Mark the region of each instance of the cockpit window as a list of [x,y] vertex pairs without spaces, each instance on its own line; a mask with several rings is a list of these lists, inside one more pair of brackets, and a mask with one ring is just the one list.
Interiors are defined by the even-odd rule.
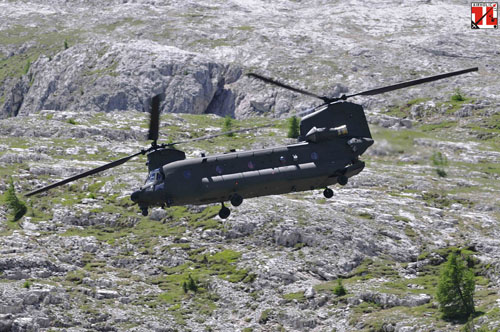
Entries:
[[146,184],[155,183],[162,180],[163,178],[163,173],[162,175],[160,168],[153,170],[149,173],[148,177],[145,182]]

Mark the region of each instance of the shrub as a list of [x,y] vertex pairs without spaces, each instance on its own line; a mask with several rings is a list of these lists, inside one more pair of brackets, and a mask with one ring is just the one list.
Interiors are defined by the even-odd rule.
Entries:
[[437,291],[437,298],[440,305],[440,310],[443,314],[443,318],[454,319],[466,319],[475,312],[473,298],[475,286],[474,274],[472,270],[467,267],[463,259],[455,253],[451,253],[448,257],[447,261],[442,268]]
[[269,321],[271,317],[272,311],[271,309],[267,309],[262,312],[260,317],[258,321],[260,325],[261,324],[265,324]]
[[289,120],[289,124],[287,137],[292,138],[296,138],[298,137],[300,133],[299,128],[299,121],[297,117],[296,116],[292,116]]
[[233,119],[228,115],[224,118],[223,131],[224,132],[230,132],[230,133],[227,133],[226,136],[230,137],[234,136],[234,133],[231,132],[233,129]]
[[439,152],[434,152],[431,158],[433,164],[436,168],[435,170],[439,177],[445,177],[448,175],[447,174],[444,169],[448,164],[448,163],[447,159],[445,155],[438,151]]
[[23,288],[29,289],[31,286],[31,285],[30,281],[26,280],[23,285]]
[[65,38],[64,43],[64,48],[65,50],[69,48],[68,42]]
[[187,289],[192,291],[196,293],[198,291],[198,287],[197,282],[193,279],[191,275],[189,274],[187,283],[186,284]]
[[337,279],[337,286],[333,289],[333,293],[338,296],[343,296],[347,294],[347,292],[342,283],[342,279],[338,278],[340,279]]
[[455,91],[455,92],[451,97],[451,101],[465,101],[465,97],[462,94],[459,88],[458,87]]
[[27,212],[27,208],[24,202],[23,202],[16,196],[15,191],[14,184],[12,178],[10,180],[9,186],[6,191],[4,195],[4,200],[8,208],[11,212],[12,217],[12,221],[17,221]]

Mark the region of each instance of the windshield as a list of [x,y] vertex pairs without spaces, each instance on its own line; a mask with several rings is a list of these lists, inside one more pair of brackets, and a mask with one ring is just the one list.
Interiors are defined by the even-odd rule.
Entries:
[[150,172],[145,182],[145,185],[153,184],[158,182],[162,180],[163,178],[163,174],[162,174],[160,169],[158,168],[159,169],[155,169]]

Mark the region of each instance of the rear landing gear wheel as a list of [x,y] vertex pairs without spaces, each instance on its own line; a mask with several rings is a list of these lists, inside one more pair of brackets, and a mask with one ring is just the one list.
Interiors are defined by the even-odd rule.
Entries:
[[342,175],[337,178],[338,185],[339,184],[343,186],[345,186],[348,182],[348,178],[344,175]]
[[326,188],[323,193],[323,194],[325,198],[329,198],[333,197],[333,193],[334,194],[332,189],[328,188]]
[[231,198],[231,200],[230,201],[233,206],[236,207],[242,204],[243,200],[243,199],[240,195],[236,194],[234,194]]
[[225,219],[229,217],[230,213],[230,212],[229,208],[228,208],[223,205],[220,210],[218,214],[221,219]]
[[141,208],[141,211],[143,216],[147,216],[148,214],[148,208]]

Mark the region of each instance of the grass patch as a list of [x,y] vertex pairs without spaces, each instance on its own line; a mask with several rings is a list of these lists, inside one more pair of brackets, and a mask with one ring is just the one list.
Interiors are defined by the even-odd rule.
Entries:
[[303,301],[304,303],[306,299],[304,295],[304,292],[294,292],[296,293],[291,293],[285,294],[282,296],[284,300],[285,300],[288,302],[296,301],[302,303]]
[[400,118],[405,118],[409,116],[411,107],[416,104],[425,102],[430,100],[430,98],[418,98],[408,101],[406,104],[393,106],[389,108],[384,113],[390,116],[394,116]]
[[455,121],[442,121],[442,122],[430,124],[423,124],[418,128],[422,131],[425,132],[429,132],[444,129],[452,128],[457,126],[459,122]]
[[150,280],[150,282],[157,285],[165,292],[161,295],[161,299],[164,303],[171,304],[175,304],[181,300],[187,295],[184,289],[183,284],[190,279],[196,280],[197,288],[197,293],[204,293],[208,284],[210,277],[215,276],[230,282],[238,282],[243,281],[248,274],[248,270],[240,270],[235,265],[241,254],[231,250],[226,249],[214,254],[202,254],[198,252],[200,250],[191,250],[189,259],[186,263],[173,267],[167,267],[163,268],[165,273],[161,276]]

